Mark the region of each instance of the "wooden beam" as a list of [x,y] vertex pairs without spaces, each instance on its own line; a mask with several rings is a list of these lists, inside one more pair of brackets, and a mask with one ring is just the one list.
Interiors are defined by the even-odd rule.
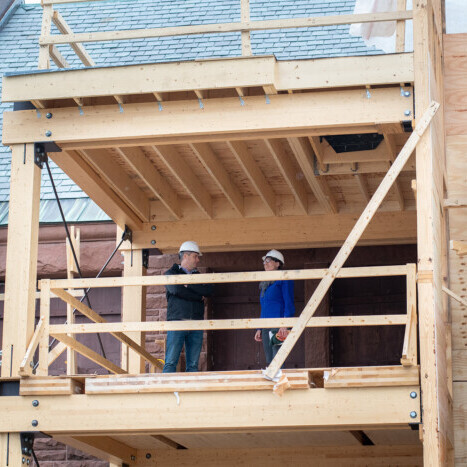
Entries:
[[138,176],[146,185],[154,196],[156,196],[176,219],[180,219],[181,216],[178,195],[170,186],[149,160],[142,150],[137,147],[132,147],[128,148],[116,148],[117,153],[128,163]]
[[54,139],[57,143],[107,140],[160,138],[208,135],[214,140],[218,134],[244,133],[256,134],[257,140],[267,133],[269,137],[280,137],[279,131],[304,131],[306,136],[313,127],[373,125],[386,122],[398,122],[405,119],[404,111],[411,108],[411,102],[401,96],[398,88],[379,88],[372,90],[372,98],[362,100],[361,90],[321,91],[310,93],[270,95],[268,105],[263,96],[244,96],[245,105],[240,105],[238,97],[215,98],[203,100],[204,109],[200,109],[198,102],[194,100],[165,102],[161,113],[153,103],[125,104],[125,112],[120,112],[117,106],[87,106],[84,115],[79,115],[75,108],[55,108],[50,110],[55,118],[47,119],[44,111],[39,119],[35,110],[4,112],[3,145],[43,140],[46,131],[51,131]]
[[[133,286],[163,286],[173,284],[226,283],[290,280],[322,279],[327,274],[327,269],[305,269],[301,270],[258,271],[250,272],[224,273],[197,274],[193,275],[156,275],[140,277],[85,278],[69,280],[65,279],[51,280],[51,290],[59,289],[60,299],[63,295],[63,289],[75,288],[79,289],[88,288],[99,288]],[[400,266],[378,266],[343,268],[337,273],[337,278],[366,277],[375,277],[398,276],[407,274],[407,265]]]
[[156,28],[83,33],[44,36],[39,39],[39,45],[58,44],[69,44],[76,43],[134,39],[188,35],[235,32],[248,30],[255,31],[275,29],[312,27],[359,23],[411,19],[412,11],[403,12],[394,12],[324,16],[307,18],[299,18],[258,21],[248,21],[237,23],[211,24],[193,26]]
[[[91,57],[87,52],[82,44],[72,43],[70,45],[83,64],[91,67],[96,65],[94,61]],[[55,10],[53,13],[52,20],[59,31],[60,31],[61,35],[74,35],[71,29],[60,13],[60,12]]]
[[317,200],[326,212],[338,213],[338,209],[336,201],[325,180],[319,178],[314,174],[313,159],[313,152],[306,139],[304,138],[286,138],[307,181]]
[[83,150],[80,155],[93,167],[96,172],[108,185],[132,210],[143,222],[149,222],[149,201],[145,194],[133,180],[125,173],[124,169],[113,161],[111,155],[104,150]]
[[407,304],[407,321],[404,338],[401,362],[402,365],[407,366],[412,366],[417,365],[417,301],[416,278],[416,264],[408,264],[407,267],[406,286]]
[[[41,36],[46,36],[50,34],[51,30],[52,19],[53,13],[53,8],[51,5],[43,6],[42,18],[41,31]],[[49,53],[51,47],[46,45],[41,45],[39,50],[38,67],[40,69],[50,69],[50,57]]]
[[467,199],[459,199],[449,198],[444,200],[443,206],[446,208],[452,208],[467,207]]
[[357,182],[358,186],[363,197],[366,203],[370,202],[371,197],[369,191],[367,182],[365,176],[362,174],[356,173],[358,174],[354,174],[354,177]]
[[[94,324],[90,323],[78,324],[51,325],[50,331],[52,335],[60,338],[61,335],[73,332],[78,334],[85,333],[124,333],[194,330],[210,330],[274,328],[291,327],[297,323],[298,318],[259,318],[255,319],[249,318],[247,319],[205,320],[197,321],[171,321],[110,323]],[[407,321],[407,315],[370,315],[366,316],[344,316],[322,317],[314,317],[305,325],[310,328],[331,327],[379,326],[392,325],[405,325]]]
[[[3,78],[2,97],[5,102],[11,102],[29,100],[66,99],[78,96],[93,97],[109,95],[109,88],[115,95],[148,94],[153,93],[158,101],[165,101],[163,93],[207,89],[234,89],[244,98],[246,88],[273,85],[277,91],[293,89],[321,89],[353,86],[362,87],[369,83],[373,85],[383,85],[413,82],[413,54],[392,54],[370,56],[322,58],[315,60],[276,61],[274,57],[243,57],[201,61],[131,65],[112,67],[59,71],[47,75],[35,74],[30,75],[26,74],[10,75]],[[175,72],[178,80],[171,79]],[[332,76],[327,72],[333,70]]]
[[65,59],[56,46],[50,46],[50,48],[49,53],[50,57],[59,68],[67,68],[70,66],[67,60]]
[[370,222],[392,185],[415,148],[420,138],[430,123],[440,104],[433,102],[425,112],[394,163],[389,170],[341,248],[327,272],[316,289],[301,315],[298,322],[293,328],[271,363],[265,371],[265,377],[274,378],[303,331],[307,322],[311,318],[333,282],[337,273],[341,268]]
[[272,215],[275,215],[276,211],[276,207],[275,194],[248,149],[246,143],[239,141],[228,141],[227,144],[243,171],[250,181]]
[[244,215],[244,203],[243,196],[235,185],[231,178],[218,159],[211,147],[208,143],[197,143],[195,144],[190,144],[190,147],[198,158],[206,170],[213,179],[229,201],[235,210],[242,216]]
[[113,373],[120,374],[128,373],[127,372],[110,361],[83,344],[65,334],[59,336],[59,340],[65,344],[68,347],[72,348],[74,351],[79,353],[83,356],[104,368]]
[[[155,405],[154,394],[119,394],[117,411],[114,396],[94,396],[80,395],[54,396],[47,404],[47,410],[39,417],[40,429],[50,434],[71,432],[75,434],[98,433],[172,432],[177,430],[187,432],[230,430],[264,431],[270,429],[277,429],[279,423],[284,430],[296,429],[331,428],[349,429],[364,426],[389,428],[406,426],[420,421],[420,398],[413,399],[409,397],[410,391],[419,391],[419,385],[412,386],[365,388],[337,388],[332,390],[321,388],[305,390],[288,391],[282,398],[277,398],[272,391],[198,392],[180,394],[180,407],[173,394],[159,394]],[[0,417],[0,432],[15,432],[26,431],[31,424],[31,400],[27,397],[1,397],[0,402],[0,412],[9,413],[10,417]],[[409,416],[412,410],[418,414],[414,419]]]
[[309,141],[311,145],[318,163],[320,170],[325,171],[326,171],[326,166],[324,162],[324,155],[323,148],[321,144],[320,139],[322,137],[314,136],[309,136]]
[[127,224],[133,231],[141,229],[142,223],[129,206],[113,191],[80,154],[74,151],[67,151],[69,152],[51,153],[50,155],[54,162],[66,173],[70,176],[77,185],[91,197],[106,214],[110,216],[115,223],[123,228]]
[[58,441],[79,450],[103,460],[119,465],[123,462],[127,464],[133,464],[137,454],[137,450],[136,449],[109,436],[65,436],[61,435],[53,437]]
[[[72,279],[79,275],[79,267],[81,246],[80,243],[80,230],[75,228],[75,226],[71,226],[70,232],[70,236],[66,241],[67,274],[67,279]],[[73,375],[78,373],[77,359],[75,353],[71,348],[67,348],[66,362],[67,372],[68,375]],[[75,321],[74,310],[71,305],[67,304],[67,324],[74,324]],[[48,360],[49,352],[47,352],[47,362],[44,362],[46,368],[48,368]],[[69,337],[75,338],[74,334]],[[75,255],[78,262],[78,264],[75,259]]]
[[[383,138],[384,146],[380,144],[381,149],[384,149],[385,145],[387,152],[388,156],[388,160],[394,161],[397,155],[396,145],[394,139],[393,134],[389,134],[387,131],[383,131],[384,139]],[[400,210],[405,210],[405,202],[402,190],[400,185],[400,181],[396,180],[393,187],[393,191],[395,194]]]
[[442,290],[462,305],[467,307],[467,300],[466,300],[459,296],[449,289],[447,287],[443,286]]
[[173,147],[165,146],[152,146],[152,148],[159,157],[165,164],[172,174],[178,181],[192,198],[206,217],[212,218],[212,200],[210,195],[197,178],[189,166],[185,163],[181,157]]
[[383,144],[381,144],[376,148],[372,150],[353,151],[347,152],[337,153],[326,140],[319,144],[321,148],[320,151],[322,155],[323,164],[353,163],[395,160],[394,158],[389,156]]
[[[94,311],[63,290],[59,289],[53,289],[53,291],[56,295],[79,311],[84,315],[96,323],[106,323],[107,321]],[[160,368],[161,364],[158,359],[157,359],[147,352],[144,348],[129,337],[122,333],[111,333],[114,337],[124,344],[128,345],[136,353],[152,364]],[[65,336],[60,336],[59,340],[67,345],[70,340],[65,338]],[[76,350],[81,353],[79,349],[76,349],[76,345],[74,346]]]
[[1,371],[2,376],[16,376],[30,341],[34,333],[35,315],[36,271],[38,244],[39,218],[39,209],[41,170],[34,162],[34,145],[12,145],[10,185],[10,193],[6,263],[5,297],[4,308],[3,337],[2,345],[3,349]]
[[[250,31],[246,30],[241,32],[242,56],[251,56],[252,54]],[[250,0],[241,0],[241,21],[242,23],[250,21]]]
[[36,375],[41,376],[48,376],[49,365],[48,364],[49,351],[50,335],[49,331],[50,325],[50,279],[44,279],[42,284],[40,302],[40,313],[44,320],[43,327],[39,342],[39,354],[38,365],[36,371]]
[[266,139],[264,142],[269,153],[275,161],[282,175],[293,195],[297,203],[300,207],[304,214],[308,214],[308,208],[307,195],[304,184],[299,178],[297,173],[289,157],[285,151],[279,139]]

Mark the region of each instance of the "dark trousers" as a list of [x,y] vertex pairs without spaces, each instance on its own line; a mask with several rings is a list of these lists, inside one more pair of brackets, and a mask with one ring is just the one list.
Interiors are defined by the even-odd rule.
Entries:
[[[271,342],[270,333],[271,329],[262,329],[261,334],[263,346],[265,354],[266,360],[267,365],[269,365],[277,353],[280,348],[280,345],[273,345]],[[276,332],[279,330],[275,329],[274,331]]]
[[185,344],[186,368],[186,372],[198,372],[198,364],[202,346],[203,338],[203,330],[200,331],[168,331],[167,334],[165,364],[164,363],[163,373],[168,373],[175,372],[182,349]]

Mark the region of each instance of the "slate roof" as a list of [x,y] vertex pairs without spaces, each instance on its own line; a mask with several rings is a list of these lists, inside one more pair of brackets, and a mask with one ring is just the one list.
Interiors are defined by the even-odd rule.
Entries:
[[[232,22],[240,21],[240,0],[110,0],[95,2],[70,4],[56,6],[74,32],[104,31]],[[241,52],[240,32],[220,34],[198,35],[111,42],[88,43],[84,46],[98,66],[110,66],[143,63],[192,60],[206,58],[239,56]],[[361,39],[348,35],[349,25],[338,26],[280,30],[256,31],[251,34],[252,50],[254,55],[275,55],[278,60],[304,59],[341,56],[378,54],[383,52],[366,46]],[[3,74],[7,72],[35,71],[37,67],[38,41],[41,25],[42,7],[38,4],[21,4],[2,24],[0,31],[0,87]],[[356,0],[250,0],[250,15],[252,20],[262,20],[352,13]],[[87,197],[58,167],[52,166],[52,172],[61,199],[70,199],[66,215],[73,221],[109,219],[91,203],[87,206]],[[0,225],[6,224],[9,193],[10,153],[8,148],[0,145]],[[49,200],[47,209],[41,209],[41,222],[56,222],[56,213],[51,201],[54,197],[48,176],[44,172],[40,199]],[[68,46],[60,45],[59,49],[73,68],[82,68],[82,64]],[[0,136],[3,111],[11,108],[11,104],[0,103]],[[52,33],[58,32],[52,27]]]

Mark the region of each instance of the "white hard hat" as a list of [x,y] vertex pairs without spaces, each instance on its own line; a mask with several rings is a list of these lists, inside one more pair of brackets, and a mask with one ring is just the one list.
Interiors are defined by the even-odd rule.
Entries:
[[282,263],[283,264],[285,263],[284,258],[284,256],[278,250],[272,249],[274,250],[270,250],[265,256],[262,257],[263,262],[267,257],[270,257],[276,259]]
[[197,243],[193,241],[186,241],[180,246],[179,253],[183,251],[191,252],[195,252],[196,253],[200,256],[202,256],[202,254]]

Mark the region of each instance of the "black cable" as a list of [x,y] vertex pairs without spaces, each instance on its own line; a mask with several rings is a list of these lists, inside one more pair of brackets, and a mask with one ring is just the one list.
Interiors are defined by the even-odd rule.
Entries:
[[[45,162],[47,170],[52,186],[59,209],[66,232],[67,237],[71,248],[74,260],[78,270],[79,277],[81,278],[83,277],[81,271],[77,257],[69,231],[67,223],[65,217],[55,185],[51,172],[50,167],[48,162],[48,158],[45,158]],[[99,333],[97,333],[99,343],[103,357],[106,358],[106,356],[102,341]],[[92,307],[86,290],[83,287],[84,295],[86,299],[88,307],[92,309]]]
[[32,448],[31,450],[34,461],[36,465],[36,467],[40,467],[40,465],[36,456],[34,449]]

